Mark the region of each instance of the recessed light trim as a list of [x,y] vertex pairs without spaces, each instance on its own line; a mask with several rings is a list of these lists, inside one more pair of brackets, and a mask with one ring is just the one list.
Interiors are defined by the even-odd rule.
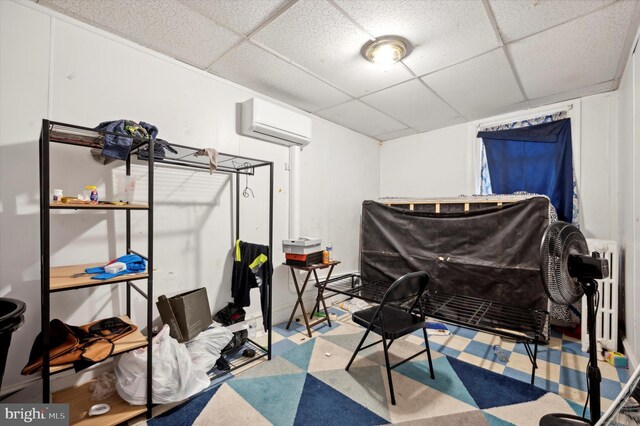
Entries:
[[407,55],[408,49],[408,44],[405,39],[397,36],[385,36],[376,39],[364,45],[363,48],[362,53],[365,58],[376,65],[389,66],[403,59]]

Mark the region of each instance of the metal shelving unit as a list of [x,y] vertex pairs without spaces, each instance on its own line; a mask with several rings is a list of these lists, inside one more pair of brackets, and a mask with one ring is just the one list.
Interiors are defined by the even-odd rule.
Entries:
[[[51,293],[126,282],[126,320],[131,317],[131,289],[137,292],[147,301],[147,329],[150,330],[153,318],[153,240],[154,170],[156,166],[184,167],[209,171],[209,157],[200,155],[201,148],[170,144],[178,153],[167,152],[164,156],[147,155],[143,162],[148,164],[148,204],[113,205],[109,204],[90,205],[54,203],[50,202],[50,142],[89,148],[102,148],[105,135],[111,134],[132,139],[132,147],[126,162],[126,175],[130,176],[132,157],[137,154],[140,159],[140,149],[148,145],[148,153],[154,153],[154,141],[147,139],[108,132],[99,132],[90,128],[47,120],[43,120],[40,142],[40,196],[41,212],[40,219],[41,241],[41,293],[43,353],[43,403],[50,403],[50,378],[52,374],[69,368],[51,368],[49,361],[50,332],[49,328]],[[139,274],[118,277],[98,283],[86,277],[72,278],[74,274],[94,265],[72,265],[50,268],[50,215],[52,210],[99,211],[123,210],[126,215],[126,252],[141,255],[131,249],[131,212],[139,210],[148,213],[148,256],[140,255],[147,260],[147,272]],[[236,240],[240,238],[240,175],[253,175],[256,168],[269,167],[268,247],[273,258],[273,215],[274,173],[273,162],[219,152],[216,172],[236,174],[235,221]],[[147,346],[147,402],[144,410],[139,406],[130,406],[121,400],[111,402],[119,407],[111,418],[99,417],[101,425],[120,423],[145,412],[149,419],[152,413],[152,360],[151,353],[152,335],[144,336],[138,332],[123,340],[113,355]],[[265,357],[270,360],[272,352],[272,288],[268,285],[268,300],[267,325],[268,341],[266,349],[250,339],[246,346],[255,350],[257,354],[254,358],[231,363],[231,370],[244,366]],[[83,404],[90,404],[87,386],[57,392],[53,397],[54,402],[66,402],[72,399],[71,422],[79,419],[73,415],[81,409]],[[134,281],[147,279],[146,292],[136,285]],[[229,372],[214,372],[209,373],[211,380]],[[82,419],[82,424],[86,424],[86,419]]]
[[[153,307],[153,202],[154,180],[154,158],[148,159],[148,205],[117,205],[105,204],[91,205],[54,203],[50,202],[50,143],[58,143],[87,148],[100,148],[106,134],[115,134],[108,132],[98,132],[89,128],[51,121],[44,119],[42,125],[40,140],[40,176],[41,292],[41,323],[43,347],[43,402],[66,402],[71,404],[71,423],[93,424],[91,420],[84,419],[84,413],[92,403],[88,386],[63,390],[51,395],[50,383],[51,375],[71,369],[74,365],[51,366],[49,357],[50,345],[50,309],[52,293],[92,287],[126,283],[126,316],[121,316],[125,320],[131,322],[131,288],[135,289],[147,301],[147,330],[151,330]],[[83,272],[85,268],[102,264],[80,265],[70,265],[51,268],[50,263],[50,218],[51,210],[74,210],[78,212],[123,210],[126,215],[126,252],[138,254],[131,247],[131,211],[140,210],[148,214],[148,252],[146,256],[141,255],[147,262],[147,272],[133,275],[126,275],[103,281],[91,280],[88,276],[74,277],[76,273]],[[117,424],[146,412],[147,418],[151,418],[152,408],[152,360],[151,353],[152,336],[149,331],[147,337],[137,331],[115,342],[112,357],[147,345],[147,402],[145,407],[132,406],[117,398],[111,401],[119,407],[109,418],[96,418],[99,424]],[[117,135],[132,140],[132,153],[147,144],[152,153],[154,148],[154,140],[124,135]],[[144,292],[132,282],[138,280],[147,280],[147,288]],[[127,175],[131,174],[131,153],[125,162]]]

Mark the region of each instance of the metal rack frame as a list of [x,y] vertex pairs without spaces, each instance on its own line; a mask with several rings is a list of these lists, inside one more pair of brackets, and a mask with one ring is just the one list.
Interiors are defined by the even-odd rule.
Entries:
[[[517,307],[474,297],[427,290],[421,299],[425,314],[432,318],[509,338],[525,345],[525,349],[532,364],[531,384],[533,384],[537,365],[537,354],[538,344],[546,344],[549,339],[549,315],[547,311],[538,309]],[[330,279],[324,289],[334,294],[341,294],[361,299],[371,303],[379,303],[391,283],[367,280],[363,280],[359,274],[347,274]]]
[[[151,418],[152,401],[151,397],[152,379],[152,335],[150,331],[152,322],[153,278],[153,211],[154,177],[154,159],[149,157],[148,164],[149,171],[148,198],[148,207],[142,210],[148,213],[148,256],[142,256],[147,262],[147,289],[146,293],[133,284],[130,277],[103,283],[70,287],[60,290],[50,290],[50,211],[57,208],[52,206],[49,199],[50,187],[50,142],[93,148],[100,147],[100,142],[106,134],[117,134],[110,132],[98,132],[90,128],[52,121],[44,119],[39,142],[40,190],[40,218],[41,254],[40,258],[41,268],[41,321],[43,352],[42,376],[43,380],[43,403],[50,403],[50,361],[49,357],[50,347],[50,294],[54,292],[94,287],[98,285],[110,285],[125,281],[127,285],[127,316],[131,316],[131,285],[147,300],[147,349],[148,354],[147,365],[147,418]],[[107,210],[121,209],[126,211],[126,252],[135,253],[131,248],[131,209],[128,205],[117,208],[111,206],[99,206],[92,209]],[[133,136],[123,135],[132,140],[132,148],[136,149],[147,144],[152,151],[155,141]],[[131,155],[126,159],[126,175],[130,176],[130,167]],[[81,210],[83,206],[73,206]]]
[[[268,219],[269,223],[268,240],[269,254],[273,260],[273,216],[274,194],[274,162],[237,155],[224,153],[218,153],[218,159],[216,173],[227,173],[236,175],[235,190],[235,234],[236,240],[240,239],[240,231],[241,227],[240,216],[241,197],[240,182],[241,175],[254,175],[256,168],[269,167],[269,196]],[[190,168],[209,171],[210,169],[208,156],[195,156],[202,148],[188,146],[171,143],[171,147],[177,150],[178,154],[166,152],[164,158],[155,158],[156,165],[166,165]],[[237,363],[231,363],[232,371],[266,356],[269,361],[272,356],[272,285],[267,287],[269,309],[267,313],[267,326],[268,341],[266,350],[260,345],[249,339],[253,347],[262,348],[264,353],[245,362]],[[212,380],[227,373],[209,375]],[[153,152],[150,146],[149,152]]]
[[[93,207],[92,210],[113,210],[120,209],[126,211],[126,253],[138,254],[147,261],[147,276],[136,278],[130,277],[103,283],[85,285],[53,290],[50,289],[50,210],[62,208],[77,209],[82,210],[82,206],[64,207],[51,205],[49,198],[50,188],[50,142],[93,148],[101,148],[104,136],[110,134],[132,139],[132,147],[125,164],[127,177],[131,175],[131,157],[146,145],[150,153],[154,153],[154,140],[104,131],[97,131],[91,128],[43,119],[39,143],[40,222],[41,309],[41,323],[43,350],[43,403],[49,403],[51,398],[50,380],[51,376],[49,355],[50,349],[50,294],[56,292],[126,282],[126,314],[131,317],[131,288],[147,300],[147,391],[146,418],[152,418],[152,339],[151,326],[153,319],[153,239],[154,171],[155,165],[164,164],[198,169],[209,170],[208,161],[196,161],[173,158],[156,159],[154,155],[149,155],[145,161],[148,165],[148,207],[144,208],[125,206],[113,206],[109,205]],[[218,172],[231,173],[236,174],[236,240],[240,235],[240,175],[253,175],[255,168],[268,166],[270,175],[269,198],[269,252],[273,257],[273,198],[274,176],[273,162],[254,159],[247,157],[220,153]],[[148,251],[147,256],[140,255],[131,248],[131,210],[142,210],[148,213]],[[252,341],[253,345],[264,350],[263,354],[243,363],[242,366],[266,356],[270,361],[272,354],[272,285],[267,287],[269,306],[267,324],[268,342],[266,350]],[[146,292],[132,282],[138,279],[147,279],[147,288]],[[199,148],[170,144],[186,151],[199,151]]]

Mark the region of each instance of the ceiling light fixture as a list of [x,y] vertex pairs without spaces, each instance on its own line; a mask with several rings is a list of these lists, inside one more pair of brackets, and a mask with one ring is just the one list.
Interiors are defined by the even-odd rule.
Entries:
[[371,62],[377,65],[385,66],[389,66],[403,59],[408,54],[408,42],[403,38],[396,36],[384,36],[369,42],[363,46],[362,51],[363,56]]

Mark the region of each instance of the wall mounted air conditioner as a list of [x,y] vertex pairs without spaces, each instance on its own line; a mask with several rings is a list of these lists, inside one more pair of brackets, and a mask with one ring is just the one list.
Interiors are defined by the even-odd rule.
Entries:
[[[596,320],[596,340],[599,351],[603,347],[613,351],[617,351],[618,335],[618,302],[619,298],[618,251],[617,243],[611,240],[593,239],[588,238],[587,241],[589,252],[598,252],[601,257],[608,260],[609,264],[609,275],[606,279],[597,280],[598,286],[599,296]],[[587,316],[586,307],[586,297],[583,297],[582,304],[582,323],[581,344],[583,352],[587,352],[589,346],[586,321]]]
[[242,107],[240,131],[242,135],[286,146],[298,146],[305,147],[311,140],[311,118],[296,112],[257,98],[252,98],[242,103]]

